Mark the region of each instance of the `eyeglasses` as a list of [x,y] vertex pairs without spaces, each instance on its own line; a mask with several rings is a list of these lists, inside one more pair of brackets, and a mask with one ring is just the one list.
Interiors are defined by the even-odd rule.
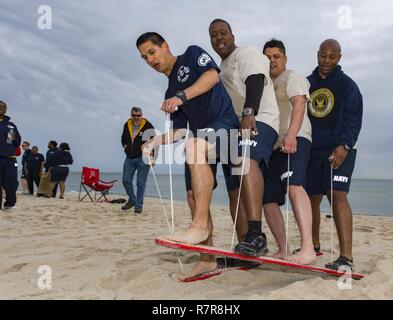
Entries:
[[141,115],[139,114],[137,115],[135,114],[130,115],[133,117],[141,117]]

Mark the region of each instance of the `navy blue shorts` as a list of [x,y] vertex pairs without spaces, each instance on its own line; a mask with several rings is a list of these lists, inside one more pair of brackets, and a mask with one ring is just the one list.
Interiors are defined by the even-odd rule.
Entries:
[[[312,150],[307,171],[307,178],[306,189],[309,196],[324,194],[331,189],[331,167],[328,159],[334,149],[333,147],[327,150]],[[349,192],[351,179],[355,164],[357,149],[353,149],[348,152],[347,157],[338,169],[333,169],[333,190],[340,191]]]
[[[197,133],[193,133],[195,138],[199,138],[204,140],[214,146],[213,153],[209,155],[208,161],[214,178],[214,190],[217,186],[216,174],[217,172],[217,166],[218,162],[221,162],[226,184],[227,190],[229,192],[239,188],[239,184],[238,177],[231,174],[231,147],[237,155],[238,128],[231,129],[223,128],[222,125],[218,124],[211,128],[199,129]],[[191,177],[188,164],[186,162],[185,167],[185,178],[186,190],[189,191],[192,189],[191,184]]]
[[226,128],[219,124],[215,124],[217,125],[212,125],[212,128],[198,129],[197,132],[192,132],[192,137],[201,139],[206,141],[213,146],[208,156],[208,160],[209,164],[217,164],[219,161],[223,164],[231,164],[231,148],[237,153],[238,132],[238,128],[234,128],[230,129]]
[[57,182],[61,181],[65,182],[68,176],[69,172],[69,168],[67,167],[54,166],[51,172],[51,182]]
[[[222,170],[224,175],[227,191],[228,192],[238,189],[240,185],[239,181],[238,176],[234,175],[231,174],[231,168],[230,166],[226,164],[222,164]],[[185,178],[186,190],[187,192],[191,190],[192,189],[191,182],[191,176],[188,164],[186,162],[185,167]],[[211,168],[214,179],[214,185],[213,189],[217,188],[216,172],[217,174],[217,164],[210,164],[210,168]]]
[[288,154],[281,152],[279,147],[273,151],[269,165],[267,178],[265,184],[263,204],[273,203],[277,203],[281,206],[285,203],[285,199],[288,175],[289,177],[289,184],[306,187],[307,165],[310,157],[311,149],[311,143],[308,139],[301,137],[297,137],[297,152],[293,154],[290,154],[289,165],[289,173],[288,170]]
[[243,155],[243,151],[247,147],[247,152],[246,156],[250,159],[255,160],[259,165],[264,179],[266,179],[270,158],[273,151],[273,147],[277,139],[278,135],[276,131],[272,127],[262,122],[258,121],[256,122],[258,133],[258,135],[250,138],[245,139],[239,138],[239,149],[238,151],[240,155]]

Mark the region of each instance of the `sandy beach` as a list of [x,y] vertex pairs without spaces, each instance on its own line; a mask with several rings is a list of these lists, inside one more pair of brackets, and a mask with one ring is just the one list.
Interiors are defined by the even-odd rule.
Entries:
[[[176,275],[180,270],[176,253],[178,252],[185,268],[189,270],[199,255],[194,253],[177,251],[155,245],[154,237],[168,233],[168,228],[159,199],[146,198],[143,215],[134,215],[133,211],[123,212],[120,204],[77,202],[77,193],[66,194],[65,200],[47,199],[18,194],[18,209],[0,211],[0,299],[393,299],[393,218],[373,216],[354,216],[354,255],[356,271],[367,275],[364,279],[351,282],[352,289],[339,289],[337,279],[314,273],[307,273],[270,266],[263,266],[247,271],[230,271],[207,280],[190,283],[181,283],[176,280]],[[232,224],[227,207],[211,206],[215,228],[215,245],[229,250],[232,234]],[[316,264],[322,266],[330,260],[330,219],[323,217],[321,236],[323,256],[318,258]],[[191,220],[186,202],[175,202],[176,228],[186,226]],[[37,283],[42,275],[37,270],[44,265],[49,266],[52,273],[52,286],[50,290],[40,289]],[[297,247],[299,243],[297,228],[291,213],[290,226],[290,240],[291,248]],[[270,253],[276,250],[272,235],[265,227],[269,242]],[[165,200],[166,210],[170,215],[170,202]],[[338,241],[335,233],[336,257]]]

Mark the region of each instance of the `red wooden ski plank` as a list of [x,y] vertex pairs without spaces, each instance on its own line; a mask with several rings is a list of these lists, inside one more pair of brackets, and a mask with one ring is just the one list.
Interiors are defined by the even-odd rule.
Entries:
[[[156,244],[167,247],[171,248],[197,252],[229,257],[237,259],[256,262],[261,263],[272,264],[287,267],[295,268],[304,270],[309,271],[317,272],[339,277],[345,275],[345,273],[325,268],[314,266],[308,265],[304,265],[293,263],[286,261],[263,256],[259,257],[248,256],[235,253],[231,251],[226,250],[222,250],[218,248],[201,245],[192,245],[181,243],[175,242],[168,240],[160,238],[155,239]],[[353,273],[349,275],[354,279],[362,279],[365,275],[357,273]]]

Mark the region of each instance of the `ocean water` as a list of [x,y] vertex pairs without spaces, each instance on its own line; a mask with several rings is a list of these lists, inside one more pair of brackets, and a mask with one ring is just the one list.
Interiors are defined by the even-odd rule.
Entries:
[[[393,217],[393,180],[381,180],[353,179],[349,195],[349,199],[352,209],[355,214],[361,214],[391,216]],[[172,179],[173,183],[173,196],[174,200],[186,201],[186,196],[184,179],[184,175],[173,175]],[[218,185],[213,195],[213,203],[226,205],[228,203],[224,178],[223,176],[217,175]],[[121,181],[122,173],[101,173],[101,179],[105,181],[118,180],[115,184],[110,193],[113,194],[126,195],[124,188]],[[80,173],[70,173],[66,183],[66,192],[74,191],[79,193],[81,176]],[[163,198],[170,199],[169,175],[157,174],[157,180]],[[151,197],[158,197],[157,189],[153,177],[151,170],[147,182],[146,196]],[[330,213],[330,208],[325,196],[321,206],[322,212]]]

